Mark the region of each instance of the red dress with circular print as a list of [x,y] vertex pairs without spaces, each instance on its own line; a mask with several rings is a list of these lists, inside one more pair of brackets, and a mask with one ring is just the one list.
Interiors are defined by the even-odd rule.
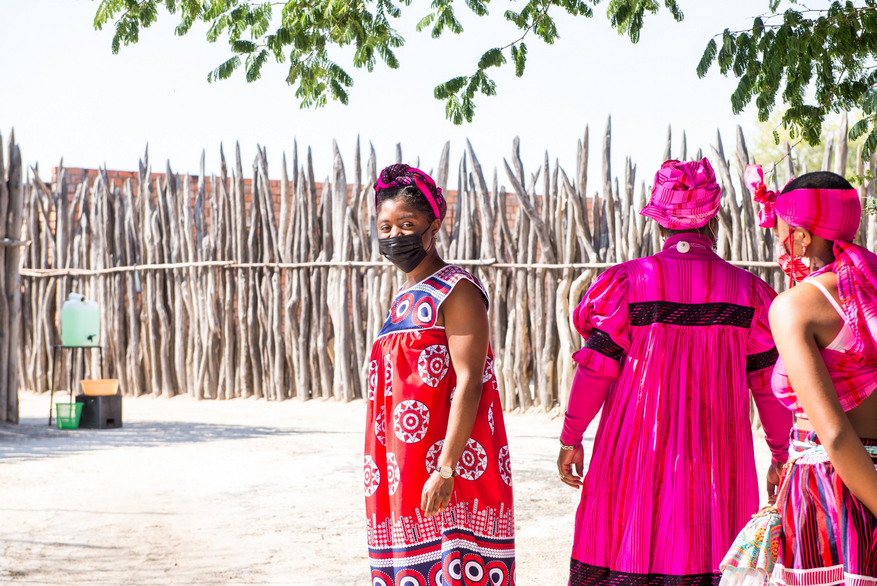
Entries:
[[412,288],[398,292],[371,353],[368,380],[368,403],[364,466],[364,484],[368,522],[368,543],[373,586],[514,586],[515,580],[512,481],[508,446],[490,348],[484,370],[482,394],[473,430],[458,464],[449,509],[427,519],[420,508],[422,489],[434,468],[445,437],[456,380],[444,328],[434,325],[442,303],[462,279],[474,283],[488,301],[481,282],[464,270],[454,265],[445,267]]

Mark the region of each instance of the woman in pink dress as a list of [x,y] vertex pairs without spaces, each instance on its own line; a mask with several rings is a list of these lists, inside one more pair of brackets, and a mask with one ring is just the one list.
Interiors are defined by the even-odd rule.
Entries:
[[370,357],[364,469],[369,554],[373,586],[448,586],[465,584],[511,586],[515,583],[512,481],[508,447],[488,336],[487,294],[477,279],[460,267],[446,264],[436,252],[435,241],[447,206],[440,190],[428,175],[407,165],[393,165],[380,172],[375,199],[380,252],[407,275],[407,282],[396,295]]
[[782,533],[773,578],[778,585],[877,586],[877,392],[877,258],[875,254],[852,243],[860,224],[862,211],[858,193],[844,178],[829,172],[809,173],[789,183],[779,194],[766,191],[759,166],[749,166],[745,176],[757,200],[763,204],[760,226],[774,229],[778,262],[793,281],[801,284],[779,295],[770,310],[770,321],[780,356],[771,379],[775,395],[796,415],[788,472],[776,506],[782,518]]
[[[666,161],[656,175],[650,204],[640,212],[658,222],[665,241],[661,253],[620,264],[601,274],[575,311],[575,325],[585,340],[584,348],[573,356],[578,364],[563,428],[558,465],[561,481],[583,491],[577,513],[569,585],[718,585],[719,564],[739,531],[758,508],[759,503],[750,417],[751,388],[774,460],[768,473],[768,492],[772,495],[779,480],[776,467],[785,461],[792,418],[770,392],[769,377],[777,355],[768,325],[768,309],[775,294],[761,279],[724,261],[713,252],[721,193],[708,159],[692,162]],[[602,407],[602,414],[585,478],[581,439],[587,427]]]

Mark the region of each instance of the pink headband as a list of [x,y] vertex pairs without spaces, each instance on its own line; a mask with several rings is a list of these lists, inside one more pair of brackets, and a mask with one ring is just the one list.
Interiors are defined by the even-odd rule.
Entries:
[[650,202],[640,213],[656,220],[662,227],[673,230],[700,228],[705,225],[718,213],[721,197],[721,189],[716,182],[715,174],[708,160],[704,158],[700,161],[681,162],[673,160],[664,162],[655,176]]
[[437,219],[444,219],[446,211],[446,202],[441,190],[430,176],[418,169],[405,164],[395,164],[385,168],[380,172],[375,189],[375,208],[377,212],[378,193],[382,189],[413,185],[417,187],[429,203]]
[[775,228],[777,215],[791,226],[805,228],[815,235],[830,241],[852,242],[861,222],[862,207],[856,189],[819,189],[803,188],[781,193],[767,190],[763,180],[763,171],[761,165],[748,165],[744,173],[744,183],[753,195],[753,199],[764,206],[759,212],[759,226],[763,228]]

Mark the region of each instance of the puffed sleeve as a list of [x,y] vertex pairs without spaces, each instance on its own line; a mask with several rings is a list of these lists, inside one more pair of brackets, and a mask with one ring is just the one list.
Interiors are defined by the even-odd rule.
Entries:
[[756,283],[755,304],[755,312],[747,346],[747,374],[751,391],[764,429],[766,442],[772,454],[774,463],[781,463],[787,460],[790,430],[793,424],[792,413],[780,403],[774,395],[771,388],[771,377],[778,355],[768,321],[768,312],[776,293],[759,279]]
[[573,359],[581,366],[605,376],[616,377],[620,374],[621,361],[630,347],[630,329],[628,309],[628,272],[625,264],[619,264],[602,273],[588,291],[574,312],[574,324],[577,330],[584,338],[584,347],[573,355]]

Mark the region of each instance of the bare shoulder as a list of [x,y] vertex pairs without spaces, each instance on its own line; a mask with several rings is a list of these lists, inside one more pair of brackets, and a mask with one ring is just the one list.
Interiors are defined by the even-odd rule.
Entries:
[[458,324],[467,324],[474,325],[483,321],[486,322],[487,311],[482,293],[476,285],[467,279],[461,279],[441,305],[439,312],[439,325]]
[[[787,332],[791,329],[811,331],[815,329],[834,326],[841,320],[831,304],[817,287],[810,285],[800,284],[791,289],[779,294],[772,303],[769,312],[769,318],[772,330]],[[817,277],[823,285],[829,286],[821,280],[823,276]]]
[[446,311],[464,311],[468,310],[478,313],[486,313],[486,308],[483,295],[480,289],[468,279],[461,279],[455,286],[442,305],[442,309]]

